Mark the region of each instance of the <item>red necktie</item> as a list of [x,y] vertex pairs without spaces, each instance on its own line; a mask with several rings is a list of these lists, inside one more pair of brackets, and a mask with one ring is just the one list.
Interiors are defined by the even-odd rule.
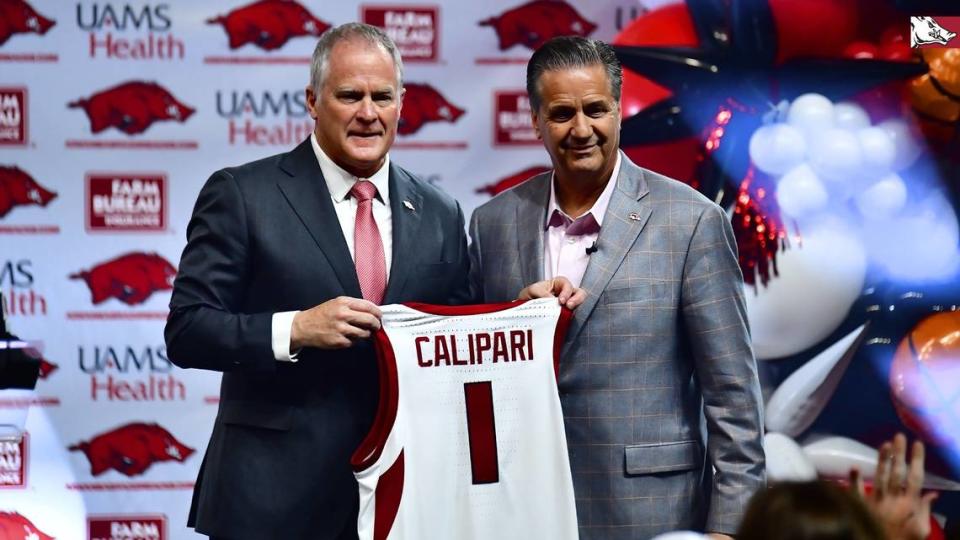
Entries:
[[381,236],[373,216],[372,207],[374,198],[377,194],[377,188],[372,182],[365,180],[359,180],[352,186],[350,193],[358,202],[355,220],[354,245],[356,270],[363,298],[379,305],[382,301],[386,287],[386,269],[385,258]]

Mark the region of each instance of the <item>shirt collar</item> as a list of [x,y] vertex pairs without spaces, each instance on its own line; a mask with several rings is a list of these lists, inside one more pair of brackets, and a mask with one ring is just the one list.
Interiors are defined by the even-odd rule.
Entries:
[[[347,198],[352,187],[359,179],[340,167],[323,151],[318,142],[315,134],[311,134],[310,140],[326,184],[331,195],[336,202],[341,202]],[[381,168],[370,177],[365,179],[372,182],[377,188],[378,193],[377,198],[385,204],[389,204],[389,171],[390,159],[388,153]]]
[[[579,218],[591,214],[598,225],[602,226],[604,216],[616,185],[621,165],[621,156],[618,150],[614,167],[604,189],[599,196],[588,212]],[[551,185],[550,199],[544,225],[544,229],[549,228],[551,219],[555,212],[557,212],[569,221],[575,221],[558,206],[555,187],[555,172],[551,176],[550,187]]]

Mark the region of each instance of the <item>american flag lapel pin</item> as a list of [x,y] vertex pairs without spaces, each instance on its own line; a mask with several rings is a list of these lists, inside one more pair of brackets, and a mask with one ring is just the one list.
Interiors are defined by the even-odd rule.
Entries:
[[640,221],[641,217],[639,213],[635,212],[631,212],[628,216],[630,220],[636,221]]
[[408,210],[415,213],[415,209],[412,203],[408,200],[403,200],[402,203],[404,207]]

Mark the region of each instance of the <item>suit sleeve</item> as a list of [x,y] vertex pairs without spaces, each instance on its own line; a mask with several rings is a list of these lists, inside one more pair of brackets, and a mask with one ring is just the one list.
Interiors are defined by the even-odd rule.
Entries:
[[245,205],[240,189],[232,175],[225,171],[219,171],[210,178],[200,192],[187,232],[187,244],[182,255],[170,303],[170,313],[165,329],[165,337],[170,360],[180,367],[208,369],[218,371],[271,371],[276,369],[271,340],[272,313],[247,314],[242,311],[248,280],[250,250]]
[[735,238],[729,221],[719,206],[711,205],[701,215],[692,237],[684,267],[681,307],[701,389],[707,426],[707,452],[715,471],[706,531],[733,534],[738,526],[751,495],[765,485],[765,458],[762,443],[762,398],[749,333],[741,272],[738,264]]

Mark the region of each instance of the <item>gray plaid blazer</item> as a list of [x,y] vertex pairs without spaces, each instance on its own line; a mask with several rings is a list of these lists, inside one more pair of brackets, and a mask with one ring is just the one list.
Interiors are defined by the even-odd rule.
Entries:
[[[735,240],[728,220],[722,209],[685,184],[638,167],[622,154],[622,165],[597,243],[581,284],[589,296],[576,310],[563,350],[558,378],[572,469],[581,539],[644,539],[669,530],[687,529],[734,533],[750,497],[765,481],[765,460],[762,445],[762,401],[748,328]],[[477,298],[487,302],[511,301],[524,286],[543,278],[543,234],[552,176],[548,171],[490,200],[475,211],[470,222],[471,283]]]

